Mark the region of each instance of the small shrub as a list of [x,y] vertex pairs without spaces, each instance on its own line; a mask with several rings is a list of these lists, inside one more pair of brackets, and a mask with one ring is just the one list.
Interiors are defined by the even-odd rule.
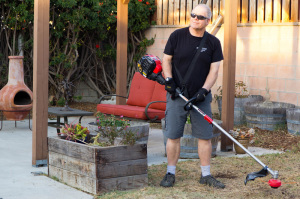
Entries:
[[[246,84],[242,81],[236,81],[235,84],[235,98],[247,98],[249,96],[249,92],[248,92]],[[222,86],[219,86],[217,90],[218,92],[219,93],[214,95],[215,100],[221,99],[222,97]]]
[[65,104],[65,100],[62,96],[57,102],[57,105],[63,107]]

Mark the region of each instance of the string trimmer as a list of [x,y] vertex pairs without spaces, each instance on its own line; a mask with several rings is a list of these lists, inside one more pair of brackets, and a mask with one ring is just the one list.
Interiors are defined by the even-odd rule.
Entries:
[[[277,188],[281,186],[281,182],[278,178],[278,171],[273,171],[256,157],[241,144],[228,133],[207,115],[191,102],[194,100],[190,99],[190,100],[185,97],[179,88],[175,90],[179,97],[183,99],[186,103],[185,107],[189,107],[192,108],[202,115],[207,122],[214,125],[216,127],[224,134],[236,144],[240,147],[249,155],[263,167],[263,169],[257,172],[253,172],[247,175],[245,181],[244,180],[245,185],[246,185],[248,181],[253,180],[258,177],[264,177],[269,173],[272,175],[273,179],[270,179],[268,183],[272,188]],[[165,82],[165,81],[161,73],[162,70],[161,63],[160,59],[158,57],[151,55],[146,55],[140,59],[138,63],[139,72],[145,77],[151,80],[156,81],[164,86]]]

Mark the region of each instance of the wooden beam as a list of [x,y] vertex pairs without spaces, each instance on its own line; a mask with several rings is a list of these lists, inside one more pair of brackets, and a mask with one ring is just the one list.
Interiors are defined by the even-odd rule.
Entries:
[[258,0],[257,5],[257,23],[264,23],[264,0]]
[[219,0],[213,0],[213,4],[212,15],[212,23],[218,18],[219,14]]
[[190,24],[190,15],[192,11],[193,7],[192,9],[192,2],[193,4],[192,0],[187,0],[187,2],[186,9],[187,7],[186,14],[186,23],[187,25]]
[[180,25],[186,25],[186,1],[184,0],[182,1],[180,1]]
[[[116,78],[116,94],[119,95],[123,96],[127,96],[127,55],[128,33],[128,5],[127,3],[123,3],[123,0],[118,0],[117,3],[117,57]],[[116,102],[116,104],[120,105],[122,104],[126,104],[126,99],[124,98],[117,97]]]
[[168,25],[168,0],[163,0],[163,8],[162,21],[162,25]]
[[249,7],[249,21],[250,23],[254,23],[256,20],[256,0],[250,0],[249,3],[250,4]]
[[48,117],[48,79],[49,57],[49,18],[50,0],[34,0],[34,44],[33,67],[33,108],[32,149],[32,166],[39,166],[47,164],[47,159],[48,155],[47,144]]
[[291,0],[282,0],[282,22],[289,22],[290,3]]
[[272,0],[266,0],[265,3],[266,3],[265,6],[266,4],[265,9],[265,21],[266,23],[270,22],[268,23],[272,22],[272,11],[273,9]]
[[274,9],[273,18],[273,22],[275,23],[279,23],[281,20],[281,0],[274,0],[273,3],[274,3],[273,8],[274,6],[273,11]]
[[168,25],[173,25],[174,23],[174,1],[176,0],[170,0],[169,3],[169,10],[168,21]]
[[298,22],[299,18],[298,20],[299,10],[299,1],[297,0],[292,0],[291,3],[291,18],[292,22]]
[[180,23],[180,1],[176,0],[178,1],[174,1],[174,25],[179,25]]
[[157,25],[162,25],[162,0],[155,0],[157,1],[156,6],[157,4],[157,12],[156,10],[157,14],[157,18],[156,21]]
[[[233,129],[234,119],[234,109],[235,87],[235,79],[236,57],[236,48],[237,26],[237,0],[233,0],[229,1],[225,1],[225,8],[224,27],[224,50],[223,73],[222,108],[222,119],[224,128],[227,132],[231,129]],[[221,151],[228,151],[232,150],[233,142],[226,136],[223,133],[221,136]]]
[[[242,16],[241,23],[248,23],[248,11],[249,7],[248,0],[242,0]],[[226,2],[225,3],[226,5]]]
[[[237,0],[237,23],[241,23],[241,1],[239,0]],[[225,9],[225,4],[224,6],[224,11]]]

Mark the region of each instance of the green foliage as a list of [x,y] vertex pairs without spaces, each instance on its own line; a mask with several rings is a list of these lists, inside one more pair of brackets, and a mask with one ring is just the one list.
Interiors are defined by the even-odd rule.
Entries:
[[103,147],[109,146],[109,143],[105,142],[99,142],[101,135],[99,132],[96,136],[92,137],[93,142],[88,145],[91,145]]
[[138,135],[138,132],[135,132],[131,130],[126,129],[130,124],[128,120],[126,120],[121,116],[118,120],[115,115],[108,116],[100,112],[96,112],[96,123],[98,127],[98,131],[101,132],[97,134],[98,138],[94,138],[94,144],[101,146],[106,145],[106,143],[100,143],[97,141],[101,136],[105,138],[108,138],[109,144],[110,145],[114,145],[115,140],[118,136],[122,139],[120,143],[126,145],[134,145],[138,139],[144,136],[143,134]]
[[61,135],[67,136],[66,137],[66,139],[69,140],[74,141],[78,141],[85,142],[85,140],[88,134],[90,133],[88,129],[84,127],[82,127],[80,123],[76,123],[78,124],[65,124],[65,126],[61,128]]
[[105,138],[108,138],[110,144],[113,145],[116,137],[117,137],[129,126],[129,122],[126,120],[122,118],[120,119],[116,119],[116,117],[114,115],[108,116],[100,112],[97,112],[96,115],[96,121],[98,128],[98,129],[101,133],[101,136]]
[[[117,22],[117,1],[113,0],[50,0],[50,20],[49,25],[50,29],[49,76],[49,80],[50,94],[56,95],[58,99],[62,94],[59,85],[61,81],[65,79],[75,84],[81,80],[87,80],[91,81],[97,91],[101,89],[99,94],[106,93],[111,93],[115,88],[115,81],[116,71],[115,67],[116,54]],[[2,66],[8,66],[8,55],[19,55],[18,44],[18,36],[22,35],[23,41],[25,80],[32,87],[33,32],[34,12],[34,0],[0,0],[1,13],[0,30],[0,43],[4,43],[9,45],[0,45],[0,70],[1,80],[5,80],[1,77],[8,72],[6,67]],[[154,40],[145,38],[144,31],[151,25],[151,15],[156,11],[155,0],[131,0],[128,6],[128,79],[130,80],[136,70],[136,61],[145,54],[146,47],[153,44]],[[1,81],[0,86],[5,83]]]
[[190,113],[187,117],[187,121],[186,122],[187,124],[191,124],[191,122]]
[[[235,84],[235,98],[247,98],[249,96],[249,92],[248,92],[246,84],[242,81],[236,81]],[[214,95],[215,100],[221,99],[222,97],[222,88],[220,85],[217,90],[218,92],[219,93]]]
[[73,99],[78,101],[82,100],[82,95],[78,95],[80,96],[73,96]]
[[139,138],[140,136],[139,137],[137,133],[130,130],[128,131],[123,131],[121,134],[122,139],[121,143],[125,145],[134,145]]
[[65,100],[62,96],[57,102],[57,105],[63,107],[65,104]]

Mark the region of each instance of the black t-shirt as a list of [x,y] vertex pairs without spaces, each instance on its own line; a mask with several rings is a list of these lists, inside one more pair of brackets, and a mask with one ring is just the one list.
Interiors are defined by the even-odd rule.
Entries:
[[[177,86],[181,86],[179,77],[176,74],[175,66],[183,79],[193,58],[200,43],[203,37],[196,37],[190,34],[189,27],[180,29],[175,30],[170,36],[165,47],[164,53],[173,56],[172,61],[172,69],[173,77],[177,85]],[[194,67],[194,71],[192,72],[190,77],[186,83],[189,96],[186,97],[192,97],[199,89],[203,87],[209,72],[211,63],[216,62],[223,60],[223,55],[221,45],[219,39],[212,35],[208,33],[206,41],[203,47]]]

